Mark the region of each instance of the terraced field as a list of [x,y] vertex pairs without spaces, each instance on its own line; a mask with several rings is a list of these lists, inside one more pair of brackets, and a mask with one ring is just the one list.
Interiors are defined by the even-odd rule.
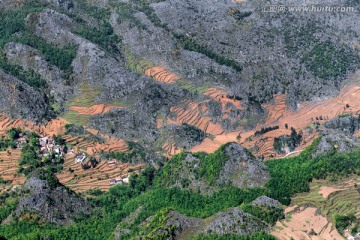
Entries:
[[0,187],[0,192],[7,189],[12,186],[17,185],[23,184],[26,178],[23,176],[17,174],[18,168],[19,166],[20,152],[19,148],[14,150],[9,150],[10,154],[6,151],[2,152],[0,152],[0,177],[5,180],[11,180],[11,185],[4,187]]
[[[354,184],[360,184],[360,176],[353,176],[348,178],[339,180],[338,182],[331,182],[328,180],[314,180],[310,185],[310,192],[296,195],[292,200],[292,206],[289,207],[286,212],[286,220],[277,223],[277,225],[272,234],[281,239],[288,239],[292,237],[295,239],[344,239],[336,230],[333,224],[335,214],[344,214],[355,213],[359,218],[360,214],[360,194]],[[312,229],[319,235],[317,236],[311,236],[307,233]]]
[[153,78],[156,81],[167,84],[173,84],[177,81],[181,79],[182,78],[176,75],[176,74],[169,71],[166,67],[162,66],[157,66],[154,64],[148,61],[149,60],[139,59],[140,58],[134,56],[130,51],[125,51],[125,57],[127,61],[127,67],[131,70],[136,72],[140,74],[144,74],[149,77]]
[[101,161],[95,168],[91,168],[86,170],[83,169],[80,163],[75,164],[74,155],[67,154],[64,165],[64,170],[56,175],[61,183],[65,185],[73,190],[77,192],[85,192],[90,189],[97,189],[106,190],[113,186],[109,184],[109,180],[114,178],[118,178],[124,175],[128,176],[132,173],[137,173],[145,167],[145,165],[130,166],[130,164],[123,164],[119,163],[113,164],[109,164],[108,161]]
[[85,125],[87,124],[89,119],[92,116],[90,115],[84,115],[77,113],[79,112],[73,111],[67,111],[67,113],[62,116],[67,121],[72,124],[78,125],[80,126]]
[[6,132],[4,131],[11,129],[13,127],[20,127],[25,125],[26,123],[25,121],[21,120],[14,120],[4,115],[0,115],[0,134],[2,134]]
[[[310,126],[316,122],[323,123],[342,114],[360,114],[360,87],[355,84],[350,84],[342,89],[339,96],[316,102],[304,102],[300,104],[297,111],[292,111],[286,108],[286,95],[275,95],[275,100],[273,104],[264,104],[263,107],[269,112],[264,124],[258,124],[254,130],[247,132],[238,131],[230,133],[213,133],[214,139],[207,138],[199,145],[194,147],[191,151],[202,151],[210,153],[214,151],[223,144],[233,141],[239,142],[249,149],[257,149],[256,155],[264,155],[266,159],[272,156],[281,157],[281,155],[277,155],[272,151],[273,139],[280,136],[286,132],[285,123],[289,128],[293,127],[298,131]],[[279,129],[270,132],[258,138],[253,136],[255,131],[263,127],[269,127],[272,126],[279,126]],[[220,90],[209,89],[206,95],[218,100],[223,101],[224,92]],[[294,151],[300,151],[310,144],[311,140],[315,138],[317,133],[305,135],[304,140],[300,147]],[[238,107],[241,107],[240,101],[229,99],[236,103]],[[237,139],[240,133],[241,139],[240,141]],[[245,141],[250,137],[253,141]],[[193,120],[196,114],[192,113]]]
[[[337,231],[332,223],[325,217],[317,213],[317,209],[312,207],[296,207],[288,209],[287,208],[286,219],[281,222],[278,222],[271,233],[280,240],[298,239],[305,240],[339,240],[344,239]],[[314,235],[312,232],[313,230],[315,233]]]
[[154,64],[147,60],[136,58],[130,51],[126,50],[125,52],[125,56],[127,63],[127,67],[131,70],[140,74],[144,74],[146,70],[151,68],[155,66]]
[[[89,189],[99,188],[103,190],[110,188],[109,179],[118,177],[129,172],[137,172],[145,166],[141,165],[131,166],[128,164],[120,164],[108,166],[106,161],[102,161],[97,167],[86,170],[82,169],[81,164],[75,164],[74,155],[67,155],[63,171],[58,174],[60,181],[69,187],[77,191],[83,192]],[[106,135],[100,134],[96,130],[90,129],[85,129],[92,134],[76,137],[68,135],[63,136],[67,143],[77,152],[85,152],[90,156],[94,155],[99,159],[98,153],[102,151],[107,152],[125,152],[128,148],[126,142],[123,140],[112,138]],[[52,137],[52,135],[65,134],[65,125],[69,122],[61,118],[53,120],[44,125],[37,125],[33,123],[21,120],[13,120],[0,114],[0,132],[2,133],[14,127],[20,127],[25,130],[34,131],[43,136]],[[0,152],[0,177],[6,180],[12,180],[11,185],[7,186],[23,184],[25,180],[25,177],[17,175],[18,165],[20,157],[20,149],[15,150],[10,150],[11,154],[4,152]],[[96,134],[99,138],[94,137]],[[69,168],[72,169],[70,173]]]
[[175,74],[170,72],[164,67],[152,67],[145,70],[145,75],[149,76],[150,77],[159,82],[165,83],[168,84],[172,84],[176,82],[176,81],[180,79],[180,77]]
[[110,103],[98,103],[96,100],[97,96],[101,93],[101,89],[94,88],[85,83],[81,83],[78,91],[78,95],[68,103],[68,111],[62,117],[72,124],[82,125],[86,125],[90,117],[97,114],[101,114],[109,112],[111,109],[116,108],[122,107],[122,103],[118,101],[113,101]]
[[226,103],[232,103],[237,109],[242,110],[243,110],[243,107],[241,105],[241,101],[234,99],[230,98],[225,90],[222,89],[210,88],[203,94],[205,95],[221,103],[222,103],[222,108],[223,112],[226,112],[227,110],[225,108]]
[[106,113],[110,111],[112,109],[117,107],[113,106],[107,106],[104,104],[97,104],[90,107],[86,107],[72,106],[69,108],[71,111],[74,111],[82,115],[93,115]]
[[69,107],[75,106],[80,107],[90,107],[97,104],[96,99],[97,96],[101,93],[101,89],[97,89],[93,87],[86,83],[81,83],[78,89],[78,92],[76,97],[70,102],[68,104]]
[[169,158],[174,155],[179,153],[184,150],[181,148],[176,147],[176,144],[172,142],[169,142],[164,144],[160,147],[163,149],[164,153],[163,155],[166,157],[170,157]]
[[[120,164],[108,165],[106,161],[101,161],[97,167],[86,170],[82,169],[81,164],[75,164],[74,155],[68,154],[64,166],[64,170],[58,174],[59,179],[62,183],[76,191],[83,192],[89,189],[99,188],[103,190],[110,188],[109,179],[133,172],[137,173],[140,169],[144,168],[144,165],[131,166],[128,164]],[[125,141],[111,138],[104,136],[105,142],[99,142],[95,141],[87,135],[79,137],[73,137],[65,134],[64,138],[69,145],[71,145],[75,152],[81,151],[91,155],[97,156],[97,160],[101,157],[97,154],[102,151],[107,152],[123,152],[127,150],[127,146]],[[11,155],[6,152],[0,152],[0,177],[6,180],[11,180],[11,184],[6,189],[14,185],[24,184],[25,177],[17,174],[18,167],[20,156],[20,149],[10,150]],[[57,120],[56,124],[51,122],[46,126],[41,127],[39,131],[44,130],[42,133],[45,133],[46,128],[47,133],[52,133],[55,131],[60,131],[54,127],[64,128],[58,125],[61,121]],[[13,127],[13,125],[9,125],[9,127]],[[0,187],[1,192],[2,187]]]
[[340,181],[334,183],[324,180],[317,180],[310,184],[310,192],[298,195],[293,198],[293,203],[300,206],[309,203],[315,207],[319,209],[320,212],[330,220],[333,220],[335,214],[348,214],[354,211],[357,216],[360,216],[360,194],[354,184],[360,184],[360,176],[354,176],[349,178],[340,180]]
[[87,153],[91,155],[94,154],[98,153],[102,151],[107,152],[123,152],[127,150],[127,146],[125,141],[123,140],[110,138],[106,138],[106,136],[103,136],[105,141],[103,142],[96,141],[89,135],[74,137],[73,137],[69,135],[65,135],[63,138],[69,145],[73,146],[74,150],[77,151],[82,151]]
[[[360,87],[355,85],[348,85],[341,90],[339,96],[321,101],[317,102],[307,102],[301,103],[298,110],[294,112],[292,112],[285,107],[285,95],[280,95],[276,97],[275,105],[264,105],[269,112],[269,117],[266,122],[266,124],[272,124],[276,122],[278,125],[283,126],[286,122],[290,126],[298,129],[307,127],[316,121],[322,122],[328,119],[331,119],[342,114],[353,113],[358,114],[360,111]],[[325,120],[316,120],[321,117]]]
[[171,112],[177,116],[173,119],[168,119],[168,123],[179,124],[187,124],[192,125],[196,127],[209,134],[215,135],[222,134],[224,131],[220,125],[212,122],[211,119],[204,114],[207,110],[204,104],[202,103],[193,102],[189,101],[185,101],[185,106],[187,107],[181,106],[175,106],[170,109]]

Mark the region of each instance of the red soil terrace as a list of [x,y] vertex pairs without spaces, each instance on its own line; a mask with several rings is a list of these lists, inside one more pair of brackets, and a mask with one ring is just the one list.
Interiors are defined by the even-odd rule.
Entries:
[[82,115],[94,115],[106,113],[110,111],[110,110],[114,108],[118,108],[119,107],[111,106],[107,106],[104,104],[99,104],[89,107],[85,107],[71,106],[69,109],[78,113]]
[[168,71],[167,70],[165,67],[161,67],[157,66],[158,67],[152,67],[146,70],[145,71],[145,75],[146,75],[152,78],[157,81],[164,83],[171,84],[175,83],[175,82],[181,78],[177,76],[177,75]]
[[[289,132],[285,127],[285,124],[296,129],[297,131],[302,130],[316,122],[324,123],[326,121],[342,114],[354,113],[359,115],[360,111],[360,86],[354,85],[349,85],[342,89],[339,96],[316,102],[306,102],[300,103],[298,110],[292,111],[286,108],[286,95],[275,95],[275,100],[273,104],[267,104],[263,105],[268,112],[267,118],[263,124],[258,124],[255,130],[246,132],[237,131],[237,132],[215,134],[213,139],[207,138],[199,145],[194,147],[191,151],[195,152],[202,151],[210,153],[218,149],[221,145],[231,141],[238,142],[250,149],[256,147],[259,149],[257,155],[263,155],[267,158],[278,156],[272,151],[273,139]],[[278,130],[271,131],[259,137],[254,137],[254,132],[262,127],[268,127],[271,126],[279,126]],[[309,145],[316,136],[316,134],[305,133],[303,144],[295,151],[299,151]],[[208,95],[220,101],[224,95],[222,92],[209,89]],[[241,141],[237,140],[240,133]],[[240,107],[240,101],[232,100],[239,103]],[[323,120],[319,120],[321,115]],[[251,141],[248,140],[251,136]]]

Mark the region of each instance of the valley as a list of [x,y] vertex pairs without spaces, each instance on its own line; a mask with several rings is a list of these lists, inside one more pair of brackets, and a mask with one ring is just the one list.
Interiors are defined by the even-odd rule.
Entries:
[[[295,239],[323,240],[360,239],[360,66],[359,29],[360,15],[356,12],[314,12],[266,11],[267,7],[278,8],[282,3],[277,1],[215,0],[126,0],[122,1],[62,0],[0,0],[0,239],[27,239],[206,240],[288,240]],[[348,5],[360,11],[360,2],[349,0],[310,3],[318,7]],[[289,5],[298,5],[298,1],[289,1]]]

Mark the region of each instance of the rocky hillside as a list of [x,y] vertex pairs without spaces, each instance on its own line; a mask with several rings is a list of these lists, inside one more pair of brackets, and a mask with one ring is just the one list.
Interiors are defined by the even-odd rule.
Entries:
[[[192,236],[202,234],[215,234],[219,235],[234,234],[242,235],[255,233],[258,232],[268,232],[270,228],[267,223],[263,222],[260,220],[238,208],[232,208],[219,213],[207,219],[203,220],[203,219],[187,217],[173,210],[163,211],[147,220],[149,221],[142,224],[144,234],[143,236],[148,238],[175,239],[186,239]],[[115,234],[115,236],[118,240],[121,235],[121,228]],[[154,233],[154,224],[159,225]],[[147,226],[151,226],[153,228],[147,228]]]
[[56,178],[53,176],[44,175],[45,173],[38,172],[29,177],[21,189],[17,189],[17,206],[11,215],[3,221],[9,224],[20,220],[25,221],[37,221],[40,223],[49,223],[59,225],[67,225],[74,222],[77,219],[91,215],[95,210],[92,204],[79,196],[75,193],[58,183]]
[[[288,11],[275,13],[263,12],[265,4],[279,4],[275,0],[270,3],[259,0],[239,2],[229,1],[185,1],[173,0],[113,1],[91,2],[80,0],[41,0],[29,2],[8,0],[0,5],[2,9],[1,18],[7,27],[1,29],[1,69],[24,83],[23,89],[34,88],[34,96],[28,97],[26,102],[18,102],[14,116],[40,121],[46,117],[60,115],[72,123],[85,124],[118,138],[139,141],[146,146],[168,153],[191,147],[196,143],[187,136],[180,135],[181,139],[171,139],[171,134],[165,134],[168,125],[186,123],[212,135],[224,132],[252,128],[266,116],[266,112],[261,104],[272,102],[274,94],[287,94],[286,101],[288,108],[296,109],[300,101],[317,100],[336,95],[346,78],[359,68],[360,61],[356,37],[359,30],[357,25],[353,24],[359,16],[353,12],[341,13],[301,13]],[[74,112],[69,106],[90,107],[97,103],[119,108],[95,116]],[[41,96],[45,99],[39,100],[38,109],[27,109],[32,100]],[[159,146],[158,137],[175,144],[168,146]],[[221,90],[217,95],[205,94],[211,87]],[[5,74],[1,81],[15,83],[15,79]],[[214,97],[218,100],[228,97],[241,103],[228,101],[219,103]],[[354,0],[345,3],[357,9],[359,5]],[[16,102],[16,97],[8,96],[9,101]],[[11,114],[5,108],[4,113]],[[11,90],[7,87],[6,94]]]
[[183,153],[173,158],[167,162],[162,170],[160,180],[162,185],[174,187],[187,188],[206,193],[212,192],[226,186],[235,186],[241,188],[250,188],[263,186],[269,180],[269,175],[263,161],[255,158],[250,152],[239,145],[235,143],[229,143],[210,155],[202,154]]
[[314,154],[320,155],[325,153],[331,151],[335,150],[341,152],[349,152],[359,148],[360,146],[360,142],[358,138],[358,133],[360,120],[359,117],[347,116],[342,116],[332,120],[326,123],[321,130],[321,134],[322,136]]
[[51,114],[50,108],[48,104],[48,100],[45,94],[40,92],[13,76],[6,73],[0,69],[0,77],[1,81],[0,94],[0,111],[8,115],[13,118],[25,118],[30,120],[37,121],[44,118],[49,118]]
[[[285,9],[269,10],[285,3],[278,0],[100,0],[0,0],[0,156],[0,237],[26,239],[173,239],[232,239],[274,239],[268,233],[278,220],[284,218],[282,204],[289,205],[294,195],[310,190],[310,182],[314,179],[334,179],[359,173],[360,121],[358,115],[360,111],[360,38],[360,2],[355,0],[330,1],[286,1]],[[55,139],[65,151],[59,158],[41,153],[45,150],[39,144],[40,135]],[[347,11],[324,11],[319,9],[338,6],[347,7]],[[89,162],[84,164],[74,161],[76,156],[86,156]],[[83,194],[78,195],[59,183],[54,174],[67,186]],[[25,185],[14,187],[16,178],[21,178]],[[265,161],[280,156],[285,159]],[[305,6],[313,10],[298,9]]]

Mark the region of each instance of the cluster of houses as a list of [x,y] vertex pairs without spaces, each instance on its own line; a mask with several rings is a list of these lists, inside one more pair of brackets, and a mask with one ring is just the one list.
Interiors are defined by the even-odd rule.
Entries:
[[109,180],[109,184],[112,185],[116,185],[129,184],[129,179],[128,175],[121,175],[120,177],[114,178]]
[[28,143],[29,141],[28,137],[26,136],[22,133],[21,134],[20,132],[19,137],[17,140],[17,148],[21,149],[22,145]]
[[47,137],[41,137],[43,138],[39,138],[40,152],[42,156],[47,156],[54,152],[55,156],[61,157],[65,156],[64,155],[63,147],[54,143],[54,140],[50,139]]
[[[62,157],[65,155],[63,147],[55,144],[54,140],[48,137],[41,137],[40,139],[39,137],[40,152],[41,156],[48,156],[53,153],[57,156]],[[116,185],[129,184],[129,176],[127,175],[122,175],[119,177],[110,179],[109,182],[110,185]],[[81,152],[77,152],[75,156],[75,164],[81,163],[82,164],[86,163],[88,157],[85,153]],[[18,147],[21,148],[24,143],[28,143],[29,141],[28,137],[22,134],[20,134],[20,135],[17,142]],[[108,161],[108,166],[116,166],[118,165],[118,161],[114,160],[112,161]],[[67,152],[69,154],[75,154],[73,149],[68,149]]]
[[[47,137],[41,137],[40,139],[39,137],[40,152],[42,156],[47,156],[52,153],[56,154],[54,155],[56,156],[63,157],[65,154],[64,149],[62,146],[54,144],[54,140]],[[86,154],[82,152],[78,152],[75,156],[75,164],[80,163],[84,163],[87,159],[88,158]],[[73,149],[67,149],[67,154],[71,154],[74,155],[75,153]],[[20,137],[19,141],[21,139]]]
[[[40,148],[40,155],[43,156],[48,156],[53,153],[55,154],[55,156],[63,157],[64,155],[64,149],[62,146],[54,144],[54,140],[53,140],[47,137],[40,137],[38,141]],[[29,138],[25,135],[22,132],[21,134],[20,132],[19,137],[17,140],[17,148],[21,149],[23,145],[29,143]]]

